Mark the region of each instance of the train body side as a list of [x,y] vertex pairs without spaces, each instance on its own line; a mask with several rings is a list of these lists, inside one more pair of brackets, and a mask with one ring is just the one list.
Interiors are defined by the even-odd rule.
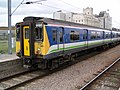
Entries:
[[[81,28],[67,27],[52,26],[48,25],[44,25],[43,30],[43,41],[41,42],[39,41],[31,42],[34,43],[34,53],[36,57],[46,59],[50,59],[58,57],[64,55],[66,55],[81,51],[87,49],[92,48],[106,44],[108,44],[116,42],[120,40],[120,37],[118,37],[120,33],[113,31],[96,30],[87,28],[85,29]],[[18,40],[16,42],[16,52],[19,52],[18,55],[19,56],[21,49],[20,42],[22,41]],[[75,38],[74,33],[77,34]],[[98,36],[93,36],[96,35]],[[71,35],[72,34],[74,35]],[[98,38],[95,38],[96,37]]]
[[[64,27],[62,28],[63,30],[63,37],[62,35],[63,41],[61,42],[59,42],[59,38],[58,34],[59,36],[59,31],[61,27],[51,26],[46,26],[46,30],[48,37],[50,45],[50,49],[49,47],[48,51],[44,57],[48,59],[54,58],[57,57],[64,55],[66,55],[74,53],[87,49],[96,47],[101,46],[106,44],[110,44],[115,42],[118,41],[119,41],[118,36],[119,35],[115,36],[117,35],[112,36],[112,31],[98,30],[96,30],[92,29],[94,30],[87,28],[88,29],[76,28],[69,28]],[[75,40],[71,40],[71,30],[73,33],[73,31],[78,33],[79,39]],[[92,35],[93,34],[95,33],[95,36],[97,32],[98,35],[96,36],[97,38],[93,35],[93,38]],[[86,36],[84,36],[84,35],[86,31]],[[118,32],[114,32],[115,35]],[[55,37],[56,34],[56,38]],[[56,30],[56,33],[55,32]]]

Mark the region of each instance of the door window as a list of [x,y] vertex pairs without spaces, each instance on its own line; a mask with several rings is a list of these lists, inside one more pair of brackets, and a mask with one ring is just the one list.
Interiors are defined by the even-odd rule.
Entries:
[[16,25],[16,41],[19,41],[20,39],[20,25]]
[[29,39],[29,28],[25,28],[25,39]]

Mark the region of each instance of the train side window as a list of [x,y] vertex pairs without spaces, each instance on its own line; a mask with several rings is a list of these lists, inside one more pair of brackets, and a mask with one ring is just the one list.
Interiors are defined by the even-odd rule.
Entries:
[[59,27],[59,32],[58,30],[59,35],[58,33],[59,37],[60,42],[64,42],[63,41],[64,29],[63,27]]
[[53,41],[57,41],[57,32],[58,31],[54,30],[52,32]]
[[108,33],[105,33],[105,38],[109,37],[108,36]]
[[105,32],[103,31],[102,39],[103,38],[104,40],[105,36]]
[[109,38],[111,38],[111,33],[109,33]]
[[83,31],[83,40],[86,40],[87,39],[87,35],[86,31]]
[[116,33],[116,38],[118,38],[118,33]]
[[110,38],[110,33],[108,31],[106,34],[105,32],[106,38]]
[[112,32],[112,38],[116,37],[115,36],[114,32],[113,34]]
[[63,34],[64,33],[60,32],[60,42],[63,42]]
[[96,39],[96,32],[95,31],[91,31],[91,39]]
[[43,32],[42,27],[35,27],[35,33],[34,31],[35,35],[35,40],[40,41],[38,40],[43,40]]
[[116,32],[114,35],[114,38],[116,38]]
[[97,39],[100,39],[101,37],[101,33],[100,32],[96,32],[97,36]]
[[16,26],[16,41],[19,41],[20,39],[20,26]]
[[70,33],[70,39],[71,41],[78,40],[79,40],[80,36],[79,35],[79,31],[73,31],[73,29]]
[[120,37],[120,34],[118,32],[118,37]]

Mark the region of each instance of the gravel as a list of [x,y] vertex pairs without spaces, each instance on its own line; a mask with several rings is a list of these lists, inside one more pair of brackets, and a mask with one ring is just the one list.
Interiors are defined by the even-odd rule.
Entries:
[[85,83],[85,81],[89,81],[91,79],[96,75],[93,74],[97,74],[98,71],[100,71],[105,68],[105,66],[109,65],[111,63],[119,57],[120,57],[120,45],[117,46],[102,53],[94,56],[88,59],[84,60],[83,60],[80,62],[65,69],[52,74],[41,79],[35,80],[35,81],[28,84],[24,86],[17,89],[18,90],[79,90],[81,85],[84,85]]

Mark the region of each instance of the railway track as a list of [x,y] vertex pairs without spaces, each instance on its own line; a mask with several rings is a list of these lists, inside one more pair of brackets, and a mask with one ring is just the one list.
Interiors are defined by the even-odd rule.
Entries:
[[[79,56],[75,58],[77,60],[71,63],[66,63],[64,64],[60,67],[50,71],[41,70],[37,70],[27,71],[20,73],[7,77],[0,79],[0,90],[12,90],[25,85],[37,79],[39,79],[49,75],[56,72],[64,69],[72,65],[81,61],[82,60],[84,60],[93,56],[97,54],[102,53],[97,51],[90,53],[89,51],[84,53],[83,53]],[[79,59],[80,58],[82,59]]]
[[0,90],[7,90],[11,89],[11,90],[21,85],[31,81],[34,79],[38,78],[41,74],[41,76],[45,73],[39,72],[36,70],[34,71],[28,71],[17,74],[4,78],[0,79]]
[[110,65],[97,75],[95,76],[97,77],[95,77],[84,85],[84,86],[81,87],[80,90],[119,90],[120,88],[120,58],[119,58],[116,60]]
[[67,67],[68,67],[67,63],[65,66],[60,67],[53,70],[48,71],[50,70],[37,70],[27,71],[20,73],[7,77],[0,79],[0,90],[13,90],[18,88],[22,86],[23,88],[24,86],[25,85],[33,81],[44,77],[56,72],[66,68]]
[[[80,61],[76,61],[71,63],[66,63],[59,67],[55,69],[50,71],[46,70],[39,70],[25,71],[24,72],[13,75],[0,79],[0,90],[12,90],[25,85],[26,84],[31,82],[37,79],[39,79],[49,75],[50,74],[51,74],[64,69]],[[83,60],[92,56],[98,53],[95,52],[93,53],[89,53],[86,57],[86,54],[82,54],[82,56],[80,56]],[[80,57],[75,58],[77,59]]]
[[5,77],[1,79],[0,80],[0,90],[10,90],[17,89],[17,88],[25,85],[37,79],[39,79],[49,75],[56,72],[66,68],[67,67],[69,66],[66,64],[61,67],[57,68],[53,70],[38,70],[40,69],[36,70],[31,70],[25,71],[21,73],[19,73],[6,77]]

